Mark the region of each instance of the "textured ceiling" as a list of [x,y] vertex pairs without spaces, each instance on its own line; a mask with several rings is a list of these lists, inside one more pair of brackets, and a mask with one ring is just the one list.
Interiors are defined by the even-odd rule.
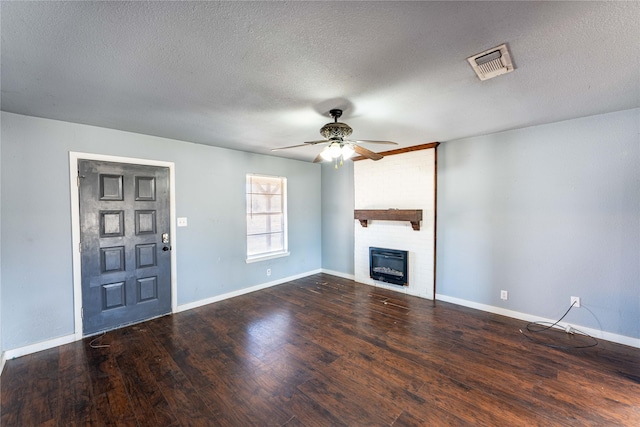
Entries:
[[[328,109],[339,107],[347,109],[341,120],[352,126],[354,139],[391,139],[403,146],[455,139],[625,109],[640,107],[640,2],[128,2],[1,2],[1,108],[5,111],[130,131],[240,150],[310,160],[321,150],[316,145],[271,153],[270,149],[320,139],[318,129],[329,120]],[[507,42],[516,68],[514,72],[481,83],[466,61],[467,56]]]

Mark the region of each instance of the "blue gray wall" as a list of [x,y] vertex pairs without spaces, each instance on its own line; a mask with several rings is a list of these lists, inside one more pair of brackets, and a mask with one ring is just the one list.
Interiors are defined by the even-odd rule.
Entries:
[[[193,302],[275,280],[321,269],[321,167],[317,164],[217,148],[143,135],[6,113],[2,113],[1,220],[2,348],[8,350],[74,333],[69,168],[68,151],[86,152],[175,162],[177,216],[188,218],[188,227],[177,229],[178,304]],[[290,256],[251,264],[245,262],[245,173],[256,173],[286,176],[288,180],[289,242]],[[266,276],[266,268],[272,269],[271,277]]]
[[[631,110],[443,143],[438,149],[437,294],[548,318],[558,318],[570,306],[570,296],[580,296],[583,308],[573,310],[565,320],[571,323],[629,337],[640,337],[640,109]],[[509,301],[500,301],[500,289],[509,290]]]
[[336,170],[332,163],[322,163],[322,265],[323,269],[350,275],[354,275],[354,221],[353,217],[354,203],[354,185],[353,162],[349,161]]
[[[177,215],[189,217],[189,227],[177,229],[179,305],[192,302],[277,279],[321,268],[353,275],[353,171],[351,161],[336,171],[332,165],[319,165],[74,124],[2,113],[0,180],[1,211],[0,320],[2,349],[11,349],[73,333],[70,197],[68,170],[68,150],[172,161],[176,164]],[[580,296],[584,308],[570,312],[569,322],[640,339],[640,109],[620,112],[444,143],[439,147],[437,280],[438,294],[546,318],[559,317],[568,306],[570,295]],[[291,257],[246,265],[244,258],[244,222],[244,175],[249,172],[288,176]],[[510,291],[509,301],[499,300],[500,288]],[[239,272],[219,278],[229,267]],[[272,268],[273,274],[267,281],[265,268]]]

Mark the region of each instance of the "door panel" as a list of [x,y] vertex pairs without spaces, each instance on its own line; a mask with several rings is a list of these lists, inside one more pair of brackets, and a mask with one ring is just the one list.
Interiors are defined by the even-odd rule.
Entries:
[[163,234],[168,235],[170,227],[169,204],[169,169],[164,167],[125,164],[88,160],[78,160],[79,177],[83,326],[83,333],[86,335],[169,313],[171,309],[171,277],[170,242],[163,243]]

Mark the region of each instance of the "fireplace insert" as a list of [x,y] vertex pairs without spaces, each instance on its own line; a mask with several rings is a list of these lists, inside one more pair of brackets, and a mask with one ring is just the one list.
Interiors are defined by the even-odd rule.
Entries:
[[369,248],[370,262],[370,277],[375,280],[381,281],[398,285],[406,286],[408,283],[408,251],[371,247]]

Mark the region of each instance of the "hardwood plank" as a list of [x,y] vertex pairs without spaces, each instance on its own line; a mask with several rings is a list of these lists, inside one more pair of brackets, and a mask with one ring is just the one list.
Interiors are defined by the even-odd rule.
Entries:
[[58,389],[60,390],[58,402],[58,426],[95,426],[99,424],[92,394],[91,381],[88,370],[87,360],[82,342],[60,347],[59,352],[59,376]]
[[[445,375],[437,373],[432,373],[431,378],[416,394],[447,412],[452,413],[470,423],[476,423],[480,425],[509,426],[549,426],[549,421],[542,413],[538,413],[530,408],[519,404],[519,402],[501,398],[492,393],[490,389],[479,389]],[[556,425],[565,425],[559,421]]]
[[[171,425],[176,425],[178,421],[163,394],[161,388],[151,370],[149,363],[157,356],[150,350],[154,347],[149,337],[144,337],[139,334],[132,334],[128,341],[128,352],[116,356],[116,362],[123,378],[127,393],[130,398],[135,416],[139,424],[147,423],[160,426]],[[164,377],[160,377],[161,382]]]
[[429,402],[425,402],[420,410],[419,415],[415,415],[410,411],[404,410],[391,426],[396,427],[447,427],[454,426],[463,427],[467,426],[469,427],[478,425],[475,423],[471,423],[464,421],[456,416],[445,411],[434,405]]
[[321,427],[328,426],[343,427],[347,426],[339,416],[335,416],[324,408],[316,401],[308,397],[300,391],[296,390],[290,399],[283,403],[291,413],[295,414],[295,419],[299,420],[302,425],[309,427]]
[[[165,401],[167,405],[166,413],[170,410],[175,419],[175,425],[204,426],[216,425],[218,421],[213,412],[207,405],[202,394],[185,374],[177,361],[167,354],[166,350],[153,333],[153,324],[149,324],[150,333],[148,339],[140,349],[149,371],[155,381],[159,391],[165,400],[161,402],[163,406]],[[150,425],[164,425],[151,423]]]
[[[324,274],[316,274],[263,290],[133,326],[7,362],[0,383],[1,426],[68,426],[79,425],[158,426],[216,425],[225,426],[271,425],[276,426],[447,426],[488,425],[535,426],[640,425],[640,350],[604,341],[592,349],[552,349],[529,341],[519,333],[525,322],[442,302],[434,302]],[[573,339],[562,332],[552,333],[545,339],[561,342]],[[109,347],[91,348],[92,340]]]
[[366,402],[362,402],[363,406],[353,399],[340,388],[330,383],[327,377],[322,379],[313,379],[306,382],[298,387],[299,390],[312,400],[316,402],[333,416],[346,424],[350,426],[375,426],[390,425],[370,412]]
[[30,383],[29,368],[33,362],[34,355],[28,355],[20,358],[7,361],[5,368],[0,378],[0,425],[7,426],[20,425],[20,419],[25,411],[24,402],[28,399]]
[[[265,417],[267,424],[281,425],[293,417],[268,401],[277,393],[279,383],[265,373],[259,372],[260,362],[245,355],[237,354],[236,349],[243,348],[237,345],[225,334],[219,334],[202,316],[194,316],[188,327],[206,331],[207,339],[203,346],[194,347],[185,358],[180,358],[177,362],[190,379],[200,387],[199,393],[216,418],[216,422],[223,425],[243,425],[259,423],[257,416]],[[251,360],[250,369],[246,369],[246,360]],[[217,336],[217,344],[211,344],[213,336]],[[237,405],[246,408],[240,412],[235,408]],[[224,371],[226,375],[220,376],[220,371]],[[244,364],[237,364],[238,359]],[[238,337],[246,337],[239,333]],[[184,345],[190,345],[185,341]]]
[[131,402],[127,393],[126,387],[116,362],[117,353],[113,352],[110,348],[102,348],[96,349],[90,348],[88,343],[86,343],[88,356],[88,369],[91,380],[92,388],[92,393],[98,418],[104,425],[133,426],[138,426]]
[[23,412],[22,416],[18,418],[20,425],[55,425],[59,397],[58,393],[59,367],[58,361],[59,357],[58,348],[43,351],[38,353],[38,357],[34,357],[29,369],[28,374],[29,381],[24,396],[24,403],[28,411]]

